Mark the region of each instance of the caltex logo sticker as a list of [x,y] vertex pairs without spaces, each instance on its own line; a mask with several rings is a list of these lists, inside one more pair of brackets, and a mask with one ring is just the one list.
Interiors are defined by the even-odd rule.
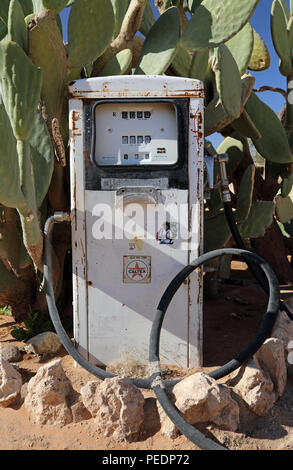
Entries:
[[125,256],[123,259],[124,266],[124,270],[123,283],[149,283],[151,280],[151,257],[146,256],[142,257]]

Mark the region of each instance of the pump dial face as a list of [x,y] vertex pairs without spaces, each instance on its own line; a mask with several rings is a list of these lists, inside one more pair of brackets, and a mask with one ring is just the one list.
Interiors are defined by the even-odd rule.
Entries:
[[96,123],[95,130],[95,160],[98,165],[103,166],[125,166],[130,165],[134,166],[149,165],[172,165],[176,163],[178,159],[178,128],[176,107],[169,103],[153,102],[138,103],[121,102],[117,103],[104,103],[96,107],[95,114],[95,119]]

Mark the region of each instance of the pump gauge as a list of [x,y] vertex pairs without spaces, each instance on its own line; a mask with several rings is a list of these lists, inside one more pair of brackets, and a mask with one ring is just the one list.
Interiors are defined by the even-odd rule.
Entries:
[[175,105],[169,102],[153,102],[149,100],[145,102],[130,102],[125,100],[121,102],[97,102],[94,107],[93,132],[93,159],[98,166],[147,165],[174,165],[178,159],[178,135],[177,110]]

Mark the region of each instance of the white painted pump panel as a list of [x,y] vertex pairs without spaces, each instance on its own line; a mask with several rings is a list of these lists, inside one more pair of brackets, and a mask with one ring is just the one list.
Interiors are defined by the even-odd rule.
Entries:
[[[175,76],[130,76],[100,77],[72,82],[69,87],[70,104],[71,191],[73,280],[74,334],[76,348],[94,364],[109,364],[128,354],[147,365],[151,327],[160,298],[170,282],[179,271],[202,253],[203,227],[203,85],[200,81]],[[170,304],[162,328],[160,344],[161,363],[189,367],[202,366],[202,271],[198,268],[181,286]],[[141,219],[135,223],[137,213]]]

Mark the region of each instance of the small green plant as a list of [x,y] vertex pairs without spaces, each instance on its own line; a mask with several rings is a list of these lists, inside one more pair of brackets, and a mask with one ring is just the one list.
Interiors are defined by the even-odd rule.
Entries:
[[0,309],[0,315],[3,315],[12,316],[12,314],[11,307],[7,305],[1,308]]
[[[41,312],[30,309],[27,315],[28,318],[23,322],[25,327],[15,326],[11,332],[12,336],[19,341],[27,342],[31,338],[41,333],[51,331],[55,331],[52,321],[48,317],[47,315]],[[72,320],[69,318],[65,318],[63,321],[63,325],[65,329],[71,328],[72,324]]]

